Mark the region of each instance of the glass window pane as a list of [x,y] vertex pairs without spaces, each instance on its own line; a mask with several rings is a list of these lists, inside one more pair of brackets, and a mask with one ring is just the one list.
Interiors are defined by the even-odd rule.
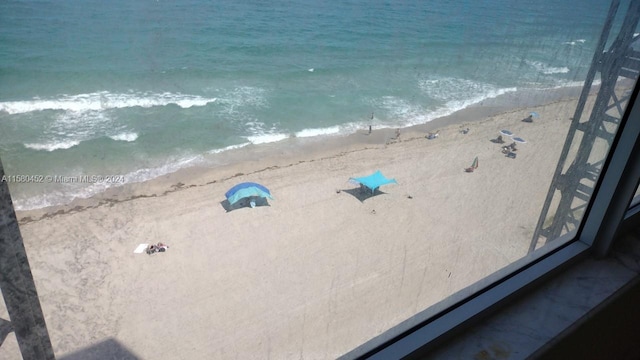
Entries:
[[587,208],[638,75],[637,5],[625,0],[617,7],[593,0],[577,5],[548,0],[535,2],[411,3],[358,1],[336,4],[302,1],[255,3],[192,1],[186,3],[72,2],[1,2],[0,16],[0,153],[9,185],[56,354],[60,356],[98,347],[106,342],[143,358],[336,358],[419,313],[474,293],[483,279],[553,245],[571,240]]

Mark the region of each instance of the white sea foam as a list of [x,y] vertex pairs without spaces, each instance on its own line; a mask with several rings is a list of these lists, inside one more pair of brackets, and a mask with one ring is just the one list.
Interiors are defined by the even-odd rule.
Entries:
[[[384,108],[389,120],[385,122],[376,122],[374,126],[378,129],[405,127],[422,124],[440,118],[451,115],[455,112],[498,96],[517,91],[517,88],[498,88],[492,85],[476,83],[467,80],[447,78],[445,82],[458,85],[473,91],[463,91],[451,93],[447,96],[445,91],[440,92],[442,84],[437,81],[428,81],[429,85],[425,83],[423,90],[428,93],[430,89],[440,89],[435,92],[441,96],[442,105],[432,108],[425,108],[420,105],[414,104],[405,99],[393,96],[385,96],[381,98],[369,100],[372,104]],[[353,133],[367,128],[370,122],[361,121],[339,125],[340,133]]]
[[113,125],[113,120],[105,112],[92,110],[79,112],[71,111],[67,111],[55,114],[55,122],[47,123],[45,133],[55,133],[59,135],[81,137],[89,137],[97,133],[110,130]]
[[319,136],[326,135],[334,135],[338,134],[342,131],[339,126],[333,126],[331,127],[323,128],[319,128],[305,129],[295,133],[295,137],[302,138]]
[[541,63],[543,62],[535,61],[525,60],[525,62],[537,70],[538,72],[549,75],[552,74],[568,73],[571,70],[567,67],[554,67],[547,64]]
[[401,98],[393,96],[384,96],[375,102],[381,107],[384,108],[388,118],[392,121],[388,123],[381,123],[375,124],[376,128],[387,128],[401,126],[401,127],[408,126],[429,121],[427,117],[427,111],[421,107]]
[[447,102],[446,106],[451,113],[461,110],[475,104],[481,103],[483,100],[494,98],[504,94],[517,91],[517,88],[513,87],[511,88],[499,88],[489,90],[485,93],[470,97],[471,98],[460,100],[455,100]]
[[[421,109],[405,110],[407,114],[419,112],[418,115],[408,122],[412,125],[427,122],[440,117],[446,116],[487,99],[493,98],[511,92],[517,91],[516,87],[504,88],[499,88],[491,84],[477,82],[466,79],[443,77],[444,78],[427,79],[420,81],[419,85],[421,89],[427,96],[444,104],[435,110],[425,111]],[[404,114],[398,113],[399,117]],[[408,107],[405,103],[404,108]]]
[[[390,121],[376,124],[375,128],[389,128],[404,127],[421,124],[450,115],[455,112],[489,99],[511,92],[517,91],[517,88],[499,88],[493,85],[456,78],[423,79],[419,84],[424,93],[429,97],[439,101],[441,105],[430,108],[425,108],[421,105],[415,104],[405,99],[393,96],[385,96],[379,99],[371,99],[372,103],[385,109]],[[353,131],[367,127],[368,123],[361,122],[350,124]],[[341,129],[348,129],[349,125],[342,125]]]
[[67,140],[63,141],[56,142],[38,143],[30,143],[24,144],[25,147],[36,150],[43,150],[51,152],[52,151],[62,149],[68,149],[77,145],[81,142],[80,141],[74,140]]
[[[52,141],[40,143],[25,143],[24,146],[34,150],[47,151],[52,152],[50,151],[69,149],[80,144],[83,140],[75,139],[70,139],[64,136],[64,132],[62,135],[63,139]],[[133,142],[138,138],[138,134],[131,132],[125,132],[108,137],[114,140],[117,141]]]
[[228,146],[223,148],[210,150],[208,153],[211,154],[216,154],[231,150],[238,149],[247,146],[251,144],[251,142],[248,142],[244,143],[233,145]]
[[248,121],[243,124],[246,130],[250,135],[244,136],[248,141],[253,144],[262,144],[276,142],[283,140],[291,136],[288,134],[282,133],[280,129],[275,125],[269,127],[264,123],[255,119],[254,121]]
[[441,102],[447,102],[457,100],[465,100],[470,98],[492,96],[498,89],[495,85],[473,81],[474,80],[448,77],[442,77],[440,78],[430,78],[419,81],[419,85],[421,89],[428,97]]
[[114,140],[119,141],[133,142],[134,141],[138,138],[138,134],[134,132],[127,132],[123,133],[120,133],[109,137]]
[[[42,132],[46,140],[36,142],[26,143],[25,147],[36,150],[51,151],[62,149],[68,149],[79,144],[84,141],[103,136],[106,133],[112,132],[112,120],[105,113],[98,111],[74,112],[72,111],[56,114],[52,120],[44,123]],[[125,135],[130,137],[132,135]]]
[[266,134],[256,135],[250,136],[246,136],[247,140],[253,144],[261,144],[277,142],[289,138],[289,134],[277,133],[268,133]]
[[[123,185],[120,183],[111,183],[102,182],[91,184],[76,183],[66,184],[58,184],[61,188],[52,190],[48,190],[42,194],[23,199],[17,198],[13,200],[16,210],[30,210],[52,206],[67,204],[76,199],[81,199],[88,198],[97,194],[103,192],[109,188]],[[122,174],[126,184],[147,181],[176,171],[182,168],[194,166],[204,161],[203,157],[199,155],[171,160],[160,166],[149,168],[145,168],[130,172],[126,174]],[[80,174],[83,172],[79,170],[74,173]]]
[[[378,122],[374,125],[376,129],[404,127],[425,123],[438,117],[446,115],[439,112],[431,111],[401,98],[393,96],[384,96],[375,102],[384,109],[387,115],[388,121]],[[361,122],[352,126],[355,130],[365,128],[370,124],[367,122]]]
[[24,199],[16,198],[12,199],[15,210],[22,211],[30,210],[48,207],[50,206],[61,205],[65,203],[63,199],[65,198],[64,194],[60,192],[49,192],[42,195],[31,197]]
[[[558,84],[547,89],[559,89],[564,88],[579,87],[583,87],[584,85],[584,81],[558,81]],[[598,78],[592,81],[592,86],[597,86],[601,84],[601,82]]]
[[[126,183],[136,183],[145,181],[174,172],[180,169],[197,165],[204,162],[204,157],[201,155],[196,155],[192,156],[189,156],[176,159],[170,159],[163,165],[155,167],[139,169],[128,173],[124,175]],[[91,194],[92,196],[95,192]]]
[[56,98],[48,99],[35,98],[30,100],[4,102],[0,102],[0,110],[12,114],[26,113],[35,111],[52,110],[58,110],[78,112],[92,111],[121,108],[138,107],[142,107],[147,108],[157,106],[165,106],[173,104],[183,108],[188,108],[196,106],[204,106],[217,100],[214,98],[205,98],[200,96],[175,93],[137,93],[135,92],[120,94],[105,91],[86,94],[68,95],[62,95]]
[[265,94],[266,90],[257,87],[241,86],[242,87],[237,87],[226,93],[219,99],[219,103],[223,106],[224,112],[228,114],[234,114],[238,112],[240,108],[245,106],[258,107],[262,107],[267,105]]

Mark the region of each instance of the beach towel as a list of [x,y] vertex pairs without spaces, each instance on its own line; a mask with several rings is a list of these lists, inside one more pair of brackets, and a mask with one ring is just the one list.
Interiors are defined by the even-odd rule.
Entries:
[[132,252],[137,253],[144,253],[148,246],[148,244],[139,244],[135,250]]

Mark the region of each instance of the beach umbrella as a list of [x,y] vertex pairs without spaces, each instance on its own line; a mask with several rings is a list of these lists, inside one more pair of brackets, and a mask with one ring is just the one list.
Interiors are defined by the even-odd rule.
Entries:
[[530,115],[534,118],[539,118],[539,114],[536,112],[531,112]]
[[523,139],[519,137],[514,137],[512,138],[514,142],[522,143],[526,143],[527,142]]
[[260,184],[251,182],[245,182],[236,185],[227,191],[225,195],[230,205],[232,205],[240,200],[244,198],[253,197],[257,197],[273,199],[270,192],[267,188]]
[[511,131],[507,130],[503,130],[505,129],[502,130],[501,129],[499,133],[506,136],[512,136],[514,135]]

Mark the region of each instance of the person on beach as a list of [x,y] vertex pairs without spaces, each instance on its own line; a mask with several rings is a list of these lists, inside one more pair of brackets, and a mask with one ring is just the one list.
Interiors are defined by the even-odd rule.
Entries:
[[[372,125],[369,125],[369,130],[368,134],[370,135],[372,132]],[[374,116],[374,115],[373,111],[371,115],[371,120],[373,120]]]
[[530,115],[522,120],[523,122],[532,123],[533,121],[533,115],[530,114]]
[[397,128],[395,134],[395,139],[399,139],[400,137],[400,130],[401,129]]
[[157,252],[165,252],[169,247],[169,246],[161,242],[160,242],[156,244],[158,245],[151,244],[148,248],[146,253],[150,255],[153,254]]

